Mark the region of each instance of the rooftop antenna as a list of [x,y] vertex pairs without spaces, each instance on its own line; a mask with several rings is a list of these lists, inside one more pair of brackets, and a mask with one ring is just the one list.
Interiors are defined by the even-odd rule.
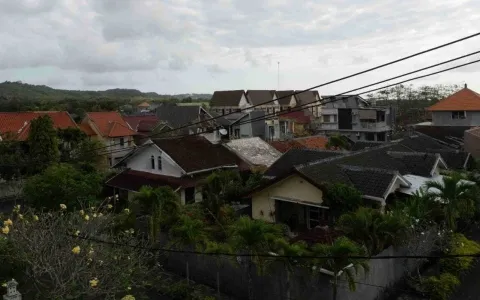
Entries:
[[280,63],[278,60],[277,65],[277,90],[280,90],[279,85],[280,80],[279,69]]

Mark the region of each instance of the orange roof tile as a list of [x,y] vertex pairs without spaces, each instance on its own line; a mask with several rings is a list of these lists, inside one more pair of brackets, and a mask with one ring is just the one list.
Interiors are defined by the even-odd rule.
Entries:
[[326,149],[326,145],[329,139],[323,136],[312,136],[310,137],[302,138],[294,140],[296,141],[303,145],[308,149],[324,150]]
[[77,128],[76,124],[67,111],[30,111],[28,112],[0,112],[0,134],[5,133],[11,133],[19,140],[27,140],[31,121],[41,116],[48,115],[52,119],[54,128],[61,129],[65,129],[71,127]]
[[304,149],[307,147],[295,140],[288,140],[286,141],[271,141],[269,144],[276,149],[282,153],[285,153],[292,149]]
[[88,136],[95,136],[96,134],[96,133],[91,127],[88,123],[82,123],[78,125],[81,130]]
[[87,116],[95,125],[100,133],[105,137],[109,137],[130,136],[135,135],[135,131],[132,130],[124,120],[118,112],[88,112]]
[[137,105],[139,107],[148,107],[151,105],[147,102],[143,102]]
[[433,105],[427,108],[428,111],[480,111],[480,94],[477,93],[465,87],[459,91],[455,93]]

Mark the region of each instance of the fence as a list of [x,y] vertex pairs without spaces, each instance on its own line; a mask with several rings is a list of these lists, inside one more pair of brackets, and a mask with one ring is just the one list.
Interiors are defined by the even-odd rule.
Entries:
[[[186,276],[186,266],[188,262],[189,277],[196,282],[216,288],[219,286],[221,292],[239,299],[248,299],[248,274],[247,268],[239,264],[236,257],[226,257],[177,253],[170,253],[160,258],[164,268],[179,275]],[[306,269],[299,268],[295,269],[288,280],[285,266],[280,262],[274,262],[268,269],[267,274],[259,276],[254,267],[251,275],[255,299],[272,300],[294,300],[298,299],[307,300],[329,299],[332,295],[331,282],[332,277],[324,274],[316,275]],[[348,288],[348,284],[343,277],[339,280],[337,300],[371,300],[382,299],[384,292],[384,287],[391,287],[422,263],[422,260],[406,259],[374,259],[369,261],[370,269],[366,275],[361,271],[356,277],[356,290],[352,292]],[[399,256],[413,254],[406,248],[397,248],[389,247],[377,256]],[[425,240],[431,239],[434,233],[429,233],[425,235]],[[287,282],[289,284],[291,296],[287,297]],[[422,254],[430,253],[430,249],[422,249]],[[165,241],[164,236],[161,240]]]

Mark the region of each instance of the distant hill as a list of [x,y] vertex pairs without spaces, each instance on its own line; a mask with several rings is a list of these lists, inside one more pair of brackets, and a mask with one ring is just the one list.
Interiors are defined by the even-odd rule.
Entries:
[[60,101],[70,99],[80,100],[97,99],[106,98],[104,99],[141,100],[171,100],[175,99],[182,100],[186,98],[190,98],[194,101],[207,101],[211,99],[212,94],[190,94],[164,95],[153,92],[144,92],[134,89],[123,89],[119,88],[100,91],[64,90],[60,89],[56,89],[43,85],[35,85],[24,83],[19,81],[15,82],[5,81],[7,82],[0,83],[0,101],[3,100],[32,101],[44,100],[55,101]]

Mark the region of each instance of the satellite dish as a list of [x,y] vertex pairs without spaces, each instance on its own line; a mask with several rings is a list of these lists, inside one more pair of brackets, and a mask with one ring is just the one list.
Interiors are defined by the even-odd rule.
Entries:
[[222,128],[222,129],[219,130],[219,132],[220,134],[225,136],[225,134],[226,136],[228,132],[227,131],[227,130]]

